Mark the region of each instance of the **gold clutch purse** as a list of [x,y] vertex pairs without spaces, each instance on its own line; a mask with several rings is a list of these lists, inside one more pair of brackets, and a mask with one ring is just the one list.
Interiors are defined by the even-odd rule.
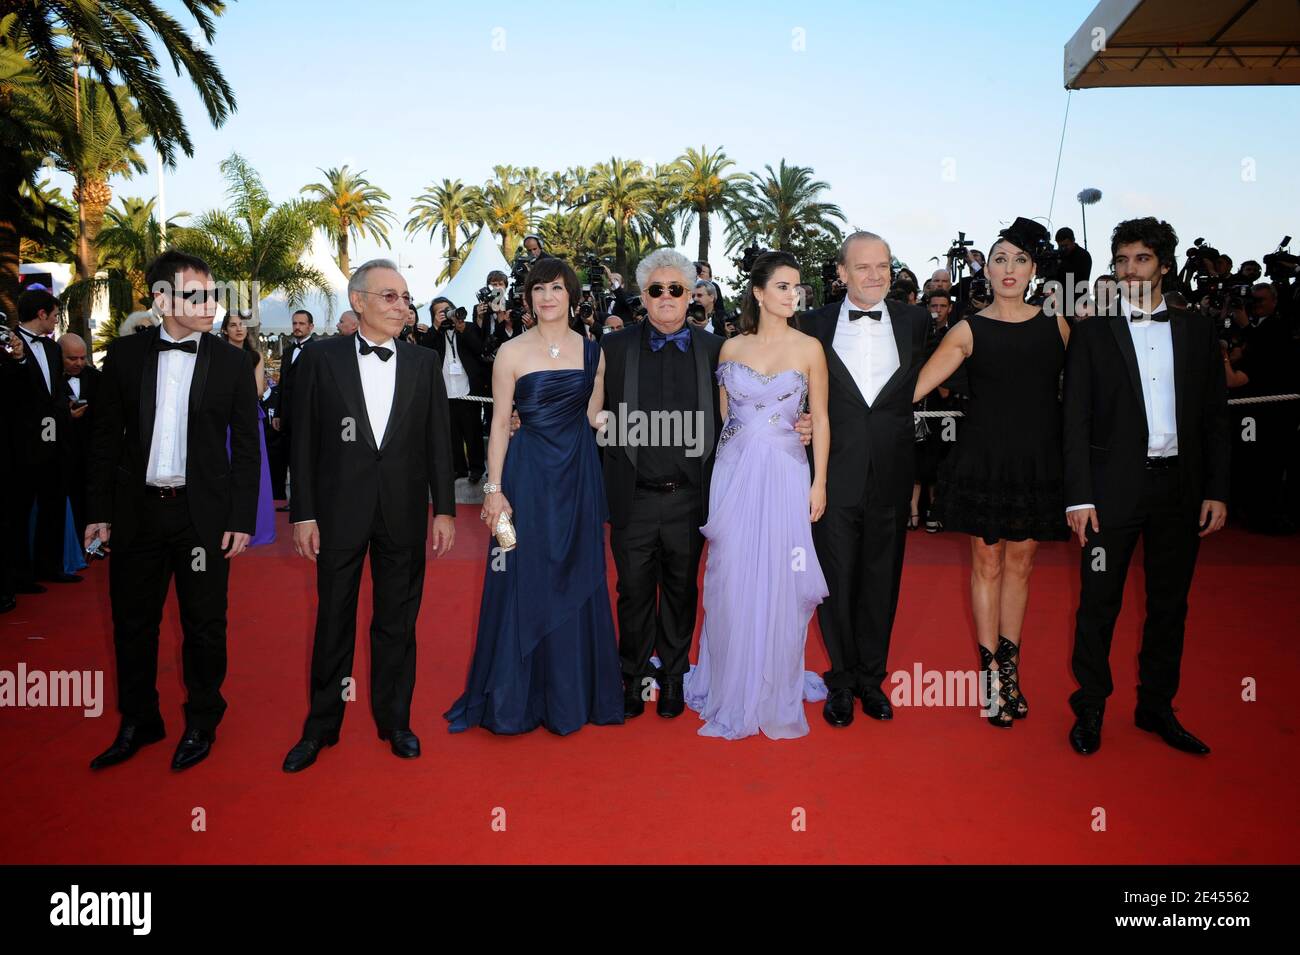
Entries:
[[502,551],[507,552],[514,549],[517,544],[516,530],[511,521],[508,513],[502,511],[498,519],[495,530],[495,537]]

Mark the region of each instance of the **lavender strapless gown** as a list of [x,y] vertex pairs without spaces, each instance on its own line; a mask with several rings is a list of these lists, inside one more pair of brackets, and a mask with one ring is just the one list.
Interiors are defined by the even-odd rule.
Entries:
[[700,529],[709,543],[703,587],[704,618],[698,661],[685,680],[685,702],[705,720],[699,735],[737,739],[761,732],[773,739],[799,737],[809,733],[803,702],[826,698],[822,679],[804,669],[805,644],[811,614],[829,593],[812,540],[809,512],[810,473],[806,450],[793,428],[807,392],[807,379],[793,368],[767,377],[736,361],[723,361],[715,374],[728,393],[728,419],[720,435],[710,490],[709,522]]

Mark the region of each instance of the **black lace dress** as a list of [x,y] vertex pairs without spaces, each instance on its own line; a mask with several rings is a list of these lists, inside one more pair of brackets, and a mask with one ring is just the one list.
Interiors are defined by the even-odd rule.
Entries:
[[971,534],[991,544],[999,540],[1064,540],[1069,536],[1064,511],[1061,405],[1058,391],[1065,350],[1056,320],[1041,312],[1025,322],[1012,323],[977,315],[968,319],[974,342],[972,356],[965,362],[970,396],[954,450],[941,465],[937,487],[935,508],[945,530]]

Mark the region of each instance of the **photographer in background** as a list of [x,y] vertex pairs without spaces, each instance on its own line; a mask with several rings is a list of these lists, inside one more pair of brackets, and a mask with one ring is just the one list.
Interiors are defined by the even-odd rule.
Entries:
[[465,308],[458,308],[447,298],[439,297],[430,305],[433,327],[422,343],[435,349],[441,358],[442,375],[447,394],[451,426],[452,468],[457,478],[468,478],[473,485],[480,481],[485,469],[485,454],[482,413],[484,402],[465,400],[470,396],[488,397],[491,374],[488,364],[483,360],[484,342],[481,330],[472,322],[468,321]]
[[697,279],[692,292],[692,306],[688,308],[688,320],[695,326],[719,335],[724,335],[723,323],[726,317],[725,310],[721,306],[720,294],[715,283],[706,279]]
[[474,310],[474,322],[485,340],[495,332],[507,310],[508,276],[500,270],[494,270],[488,273],[485,286],[478,291],[476,304]]
[[701,260],[694,263],[697,279],[702,279],[706,281],[712,281],[713,278],[711,265],[706,261]]
[[1055,268],[1048,274],[1043,277],[1046,282],[1057,281],[1063,286],[1068,301],[1073,302],[1086,292],[1088,283],[1091,277],[1092,261],[1088,251],[1077,244],[1072,229],[1063,226],[1056,231],[1055,238],[1059,251],[1059,258]]

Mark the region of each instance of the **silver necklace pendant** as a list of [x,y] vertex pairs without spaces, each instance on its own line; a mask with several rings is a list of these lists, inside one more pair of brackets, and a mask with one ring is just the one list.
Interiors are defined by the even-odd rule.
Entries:
[[552,344],[548,346],[549,355],[553,358],[558,358],[561,350],[559,345]]

